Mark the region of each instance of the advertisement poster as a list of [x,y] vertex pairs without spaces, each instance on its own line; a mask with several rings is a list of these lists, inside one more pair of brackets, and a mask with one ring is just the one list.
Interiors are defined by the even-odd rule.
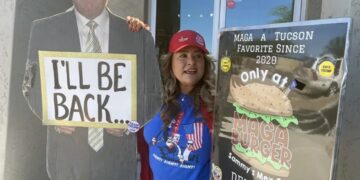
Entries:
[[[39,51],[39,62],[40,67],[43,116],[43,124],[48,125],[61,125],[89,127],[127,128],[127,125],[136,119],[137,112],[136,105],[137,100],[136,85],[137,81],[136,74],[136,55],[124,54],[76,53],[72,52]],[[118,103],[120,99],[122,103]]]
[[341,119],[338,113],[344,91],[347,68],[346,61],[350,19],[333,19],[268,25],[243,28],[224,29],[220,34],[217,91],[215,113],[214,146],[213,159],[213,179],[238,180],[298,180],[303,179],[330,180],[336,154],[336,139]]

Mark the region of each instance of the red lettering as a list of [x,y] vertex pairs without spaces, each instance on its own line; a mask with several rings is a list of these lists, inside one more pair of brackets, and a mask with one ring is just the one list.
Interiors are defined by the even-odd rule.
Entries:
[[274,143],[279,144],[280,144],[285,147],[288,147],[289,136],[288,131],[287,129],[280,126],[279,125],[276,129],[275,133],[274,142]]
[[281,164],[286,164],[290,169],[291,167],[290,161],[292,158],[292,154],[290,150],[286,147],[284,147],[283,149],[282,147],[281,160]]
[[261,154],[265,156],[266,157],[268,157],[270,155],[271,151],[271,143],[268,141],[262,141],[260,144],[260,150]]
[[280,158],[281,154],[280,146],[276,144],[272,144],[272,153],[271,158],[274,162],[278,162],[278,163],[280,162]]
[[270,141],[272,140],[274,135],[273,136],[274,132],[273,134],[274,129],[274,125],[271,123],[262,122],[261,124],[260,133],[261,138],[265,140]]

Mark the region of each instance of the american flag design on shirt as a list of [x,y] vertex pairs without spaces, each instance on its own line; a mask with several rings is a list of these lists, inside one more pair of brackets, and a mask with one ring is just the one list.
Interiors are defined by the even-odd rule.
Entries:
[[202,147],[203,131],[203,124],[202,122],[199,122],[191,124],[187,125],[184,125],[184,127],[186,134],[186,138],[189,142],[190,139],[193,143],[193,148],[192,150],[194,151],[201,148]]

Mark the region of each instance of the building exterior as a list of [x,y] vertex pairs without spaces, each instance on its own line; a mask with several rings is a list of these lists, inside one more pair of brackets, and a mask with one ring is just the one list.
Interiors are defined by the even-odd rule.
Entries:
[[[356,170],[360,165],[358,153],[360,148],[359,133],[360,124],[358,120],[360,116],[360,85],[357,78],[360,72],[359,62],[360,52],[360,0],[279,0],[275,1],[255,0],[123,0],[109,0],[109,7],[114,13],[124,17],[128,15],[139,17],[150,25],[159,54],[165,52],[171,34],[181,29],[193,29],[203,34],[212,55],[217,59],[218,39],[218,34],[222,28],[228,28],[244,26],[269,24],[273,23],[342,17],[352,17],[352,23],[349,48],[349,59],[346,91],[340,109],[343,113],[338,142],[338,155],[334,162],[338,165],[334,172],[334,179],[358,179],[360,172]],[[31,21],[43,17],[64,11],[71,6],[71,1],[43,0],[0,0],[0,18],[3,23],[0,33],[0,129],[0,179],[10,179],[14,180],[29,179],[46,179],[45,153],[46,131],[32,114],[22,96],[21,87],[25,66],[28,41]]]

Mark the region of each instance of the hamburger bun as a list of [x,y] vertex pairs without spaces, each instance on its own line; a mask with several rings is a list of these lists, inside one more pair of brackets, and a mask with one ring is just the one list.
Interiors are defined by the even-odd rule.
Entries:
[[280,89],[275,86],[262,84],[256,82],[244,85],[238,84],[233,76],[230,81],[230,93],[234,100],[241,106],[250,111],[263,114],[279,116],[293,116],[293,110],[290,101],[286,95]]

